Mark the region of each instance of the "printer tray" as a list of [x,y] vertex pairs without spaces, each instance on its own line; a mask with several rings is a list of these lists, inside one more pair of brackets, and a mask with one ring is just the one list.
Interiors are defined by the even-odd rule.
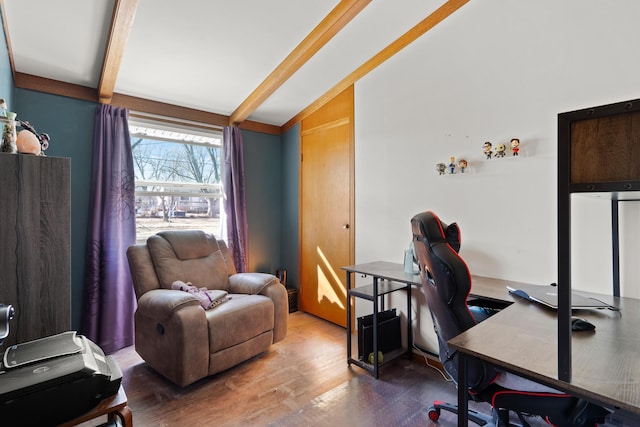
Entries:
[[[63,339],[73,339],[81,347],[77,353],[56,355],[60,348],[60,334],[15,346],[11,349],[21,361],[18,367],[10,368],[3,365],[0,371],[0,425],[13,425],[54,426],[79,416],[93,408],[103,399],[117,393],[122,379],[122,372],[113,358],[105,355],[97,345],[81,335],[70,334]],[[21,351],[20,345],[24,345],[25,351]],[[28,360],[27,355],[34,360]]]

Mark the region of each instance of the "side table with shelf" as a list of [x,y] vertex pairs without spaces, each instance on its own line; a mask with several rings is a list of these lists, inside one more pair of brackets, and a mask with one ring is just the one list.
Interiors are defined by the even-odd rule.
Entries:
[[[379,375],[379,367],[403,355],[411,355],[412,349],[412,329],[411,290],[412,286],[421,286],[421,276],[405,273],[403,264],[379,261],[343,267],[346,272],[347,302],[346,307],[347,341],[347,364],[354,364],[368,371],[377,379]],[[407,348],[391,352],[384,357],[384,362],[380,361],[378,355],[378,314],[385,309],[383,296],[399,290],[407,290]],[[372,319],[373,317],[372,334],[373,364],[369,363],[365,360],[361,360],[352,357],[352,346],[351,327],[352,317],[351,310],[352,298],[361,298],[372,302],[373,306]],[[360,274],[371,277],[373,283],[352,288],[352,274]]]
[[76,426],[88,421],[93,420],[106,415],[109,421],[114,421],[118,420],[120,425],[124,427],[133,427],[132,413],[127,404],[127,397],[123,387],[121,385],[117,394],[110,396],[101,401],[97,406],[86,413],[74,419],[59,425],[58,427],[71,427]]

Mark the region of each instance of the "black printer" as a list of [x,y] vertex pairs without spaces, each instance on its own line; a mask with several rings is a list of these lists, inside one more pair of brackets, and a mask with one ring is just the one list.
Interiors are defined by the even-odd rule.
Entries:
[[74,332],[71,331],[12,346],[6,349],[0,368],[0,425],[7,426],[35,425],[42,426],[56,425],[81,415],[94,407],[103,399],[117,393],[122,379],[122,372],[112,356],[106,356],[98,346],[85,337]]

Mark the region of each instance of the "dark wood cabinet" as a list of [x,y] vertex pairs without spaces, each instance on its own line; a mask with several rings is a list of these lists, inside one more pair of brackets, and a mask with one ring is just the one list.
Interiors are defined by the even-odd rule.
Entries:
[[69,330],[71,325],[70,304],[70,159],[16,154],[0,154],[0,303],[14,305],[15,317],[10,323],[10,334],[0,348]]

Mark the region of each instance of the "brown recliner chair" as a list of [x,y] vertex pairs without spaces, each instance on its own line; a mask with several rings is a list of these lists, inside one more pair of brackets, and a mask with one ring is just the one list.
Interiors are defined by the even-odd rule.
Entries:
[[[266,351],[272,344],[282,340],[286,336],[288,319],[288,297],[286,289],[274,275],[260,273],[237,273],[225,243],[212,235],[196,230],[162,231],[149,238],[146,244],[128,247],[127,255],[138,305],[135,315],[135,349],[149,366],[179,386],[185,386],[205,377],[224,370]],[[191,282],[194,286],[228,291],[230,300],[206,311],[191,293],[171,289],[172,282],[178,281]]]

